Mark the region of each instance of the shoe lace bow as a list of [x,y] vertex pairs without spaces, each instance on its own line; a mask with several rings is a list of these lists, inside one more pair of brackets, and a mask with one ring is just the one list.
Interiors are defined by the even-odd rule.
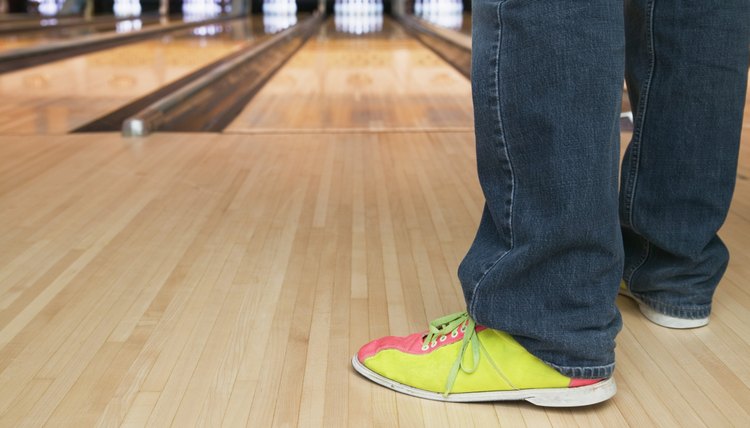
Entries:
[[[467,374],[472,374],[477,370],[480,359],[480,351],[482,347],[475,330],[477,324],[469,315],[467,311],[452,314],[436,319],[429,324],[429,331],[424,340],[423,346],[428,346],[440,337],[449,335],[460,328],[464,334],[457,358],[450,370],[443,395],[447,397],[453,386],[460,370]],[[464,355],[470,343],[472,351],[471,366],[467,366],[464,361]]]

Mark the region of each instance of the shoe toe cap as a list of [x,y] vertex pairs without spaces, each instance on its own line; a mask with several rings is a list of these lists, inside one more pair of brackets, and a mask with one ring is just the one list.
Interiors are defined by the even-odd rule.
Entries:
[[405,337],[387,336],[370,342],[361,347],[357,354],[358,359],[362,364],[367,359],[376,355],[380,352],[387,349],[395,349],[402,352],[416,354],[422,352],[422,333],[417,333]]

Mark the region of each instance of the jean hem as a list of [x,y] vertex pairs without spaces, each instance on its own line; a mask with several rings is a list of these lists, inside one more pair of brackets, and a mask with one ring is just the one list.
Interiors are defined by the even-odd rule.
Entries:
[[652,309],[662,314],[672,317],[684,319],[701,319],[706,318],[710,315],[711,309],[711,305],[706,305],[686,307],[681,307],[654,300],[639,294],[633,293],[633,296]]
[[559,366],[548,361],[545,361],[546,364],[558,371],[565,376],[580,379],[605,379],[611,377],[615,370],[615,363],[604,365],[606,366],[585,367],[581,367]]
[[573,378],[584,379],[600,379],[612,377],[613,373],[614,373],[615,363],[609,364],[609,365],[589,367],[579,367],[561,366],[545,361],[545,363],[552,367],[565,376]]

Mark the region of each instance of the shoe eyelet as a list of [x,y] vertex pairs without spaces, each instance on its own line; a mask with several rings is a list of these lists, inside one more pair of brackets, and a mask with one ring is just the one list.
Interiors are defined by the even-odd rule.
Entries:
[[459,333],[458,334],[458,330],[455,330],[451,332],[451,336],[452,338],[456,338],[457,337]]
[[430,344],[430,347],[435,347],[437,345],[437,341],[433,340]]
[[439,342],[444,342],[447,338],[448,337],[444,335],[442,336],[441,336],[439,340],[441,341]]
[[426,345],[424,345],[421,347],[422,351],[427,351],[429,348],[429,346],[425,344]]

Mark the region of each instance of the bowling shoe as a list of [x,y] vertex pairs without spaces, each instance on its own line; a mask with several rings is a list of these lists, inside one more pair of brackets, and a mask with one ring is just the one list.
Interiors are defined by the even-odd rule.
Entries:
[[364,345],[352,359],[353,368],[365,377],[376,383],[396,391],[421,398],[452,402],[469,402],[525,400],[539,406],[560,407],[584,406],[604,401],[616,394],[615,379],[575,379],[563,375],[531,354],[507,333],[477,325],[466,311],[446,316],[431,322],[428,331],[403,337],[384,337]]
[[660,326],[675,329],[688,329],[701,327],[707,325],[709,321],[709,317],[693,319],[675,317],[658,312],[647,304],[641,299],[632,293],[626,283],[623,281],[620,283],[619,294],[633,299],[638,305],[640,312],[650,321]]

